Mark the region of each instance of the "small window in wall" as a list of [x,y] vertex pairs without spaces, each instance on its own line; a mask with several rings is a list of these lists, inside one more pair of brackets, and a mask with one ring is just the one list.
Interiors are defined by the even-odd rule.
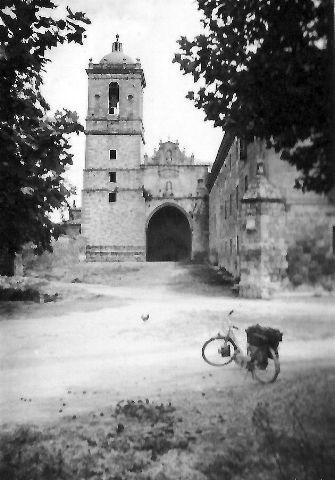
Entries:
[[110,182],[114,182],[115,184],[116,180],[116,172],[109,172],[109,180]]
[[232,213],[232,195],[230,194],[229,200],[230,198],[229,210],[229,214],[231,217]]
[[224,212],[224,218],[227,219],[227,201],[225,201],[224,204],[224,210],[225,214]]
[[236,206],[238,209],[239,201],[239,187],[237,184],[236,189]]
[[244,191],[246,192],[248,189],[248,175],[245,175],[244,182]]
[[94,113],[97,114],[99,113],[100,101],[100,94],[98,93],[97,92],[94,96]]
[[198,186],[202,186],[204,181],[203,179],[199,179],[197,180]]
[[119,86],[117,83],[113,82],[109,84],[109,114],[117,114],[119,109]]
[[239,254],[239,236],[236,236],[236,252],[238,256]]
[[109,150],[109,156],[110,160],[115,160],[117,157],[117,153],[115,149],[111,149],[113,150]]
[[113,192],[109,193],[109,203],[117,202],[116,201],[116,192]]
[[247,143],[245,138],[241,138],[240,141],[240,160],[246,161],[247,159]]

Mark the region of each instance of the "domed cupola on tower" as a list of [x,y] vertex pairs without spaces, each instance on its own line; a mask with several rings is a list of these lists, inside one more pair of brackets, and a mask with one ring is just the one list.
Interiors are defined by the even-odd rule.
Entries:
[[126,55],[123,51],[123,47],[121,42],[119,42],[119,35],[116,35],[116,40],[112,45],[112,51],[106,55],[101,59],[99,63],[107,65],[107,64],[111,65],[122,64],[136,64],[137,62],[132,58],[128,55]]

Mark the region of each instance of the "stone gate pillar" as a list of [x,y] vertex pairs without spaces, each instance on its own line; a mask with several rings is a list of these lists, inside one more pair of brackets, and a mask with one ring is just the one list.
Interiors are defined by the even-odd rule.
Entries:
[[268,298],[272,293],[280,288],[281,280],[285,277],[287,265],[286,256],[287,252],[285,238],[285,205],[281,193],[265,178],[263,162],[259,161],[257,165],[257,174],[242,199],[242,215],[240,251],[241,273],[239,288],[239,295],[243,297],[256,298]]

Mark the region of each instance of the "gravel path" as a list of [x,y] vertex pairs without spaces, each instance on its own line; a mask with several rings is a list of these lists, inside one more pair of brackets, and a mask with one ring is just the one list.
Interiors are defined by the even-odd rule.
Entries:
[[[1,347],[0,362],[0,422],[40,422],[57,420],[60,415],[89,411],[124,398],[144,397],[170,399],[179,395],[195,395],[223,385],[250,387],[252,380],[234,365],[221,369],[215,369],[205,364],[201,357],[201,344],[223,327],[226,313],[234,309],[233,322],[241,328],[237,337],[245,347],[244,328],[254,323],[276,326],[284,331],[284,340],[280,348],[282,368],[281,376],[285,376],[292,368],[303,368],[309,364],[331,365],[335,356],[335,297],[300,297],[280,298],[269,301],[245,300],[226,295],[218,295],[218,286],[207,286],[202,290],[199,282],[192,288],[193,279],[187,277],[187,268],[168,265],[161,275],[166,281],[153,282],[150,274],[140,285],[123,281],[121,286],[86,284],[71,285],[71,293],[77,288],[82,294],[55,304],[36,306],[27,315],[14,313],[0,322]],[[149,313],[149,319],[144,322],[140,317]],[[174,283],[176,276],[181,280]]]

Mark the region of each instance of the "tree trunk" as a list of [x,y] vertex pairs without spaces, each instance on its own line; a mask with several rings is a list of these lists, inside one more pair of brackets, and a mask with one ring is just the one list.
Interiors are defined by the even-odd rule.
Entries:
[[9,249],[0,248],[0,275],[3,276],[12,276],[14,275],[15,267],[15,252],[8,250]]

